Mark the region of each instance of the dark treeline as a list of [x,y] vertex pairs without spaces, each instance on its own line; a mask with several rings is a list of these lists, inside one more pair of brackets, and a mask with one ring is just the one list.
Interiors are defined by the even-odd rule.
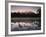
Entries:
[[41,16],[40,12],[39,14],[32,13],[34,12],[30,13],[19,13],[13,12],[15,13],[11,13],[11,17],[41,17]]

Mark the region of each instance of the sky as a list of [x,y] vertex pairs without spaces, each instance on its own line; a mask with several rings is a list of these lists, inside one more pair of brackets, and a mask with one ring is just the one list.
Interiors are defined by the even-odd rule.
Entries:
[[17,14],[17,12],[24,13],[32,12],[37,13],[37,10],[41,7],[37,7],[25,6],[11,6],[11,11],[12,13],[16,12]]

